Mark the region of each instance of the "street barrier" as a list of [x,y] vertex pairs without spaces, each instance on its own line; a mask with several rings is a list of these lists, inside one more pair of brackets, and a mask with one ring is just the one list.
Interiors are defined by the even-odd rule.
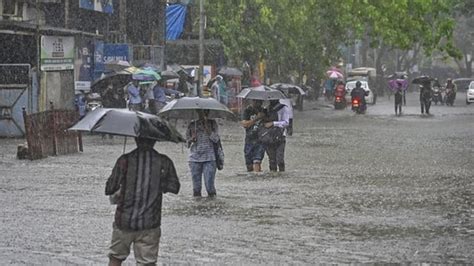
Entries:
[[51,103],[51,109],[43,112],[28,114],[23,110],[27,144],[28,144],[29,159],[34,160],[44,158],[48,156],[75,153],[79,151],[83,151],[81,133],[66,131],[66,129],[72,126],[79,118],[78,113],[72,110],[55,110]]

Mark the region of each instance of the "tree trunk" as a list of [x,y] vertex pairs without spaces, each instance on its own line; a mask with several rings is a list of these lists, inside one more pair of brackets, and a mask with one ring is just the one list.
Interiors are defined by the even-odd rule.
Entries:
[[465,75],[467,77],[472,77],[472,64],[473,62],[472,57],[469,61],[467,56],[464,56],[465,60],[465,72],[466,70]]
[[386,51],[387,51],[387,47],[382,43],[380,47],[380,48],[377,49],[377,56],[375,60],[375,66],[377,74],[376,77],[376,86],[375,91],[379,96],[383,96],[384,94],[384,79],[383,75],[384,75],[382,67],[382,58],[383,58]]

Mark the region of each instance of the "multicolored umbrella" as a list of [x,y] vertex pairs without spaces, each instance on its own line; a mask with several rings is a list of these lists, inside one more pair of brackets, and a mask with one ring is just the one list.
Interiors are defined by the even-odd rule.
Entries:
[[160,80],[161,78],[161,76],[155,71],[151,69],[141,69],[131,75],[133,80],[145,81],[149,81]]
[[344,78],[343,74],[342,74],[341,70],[335,67],[332,67],[331,69],[326,72],[326,74],[329,78],[334,79],[340,79]]

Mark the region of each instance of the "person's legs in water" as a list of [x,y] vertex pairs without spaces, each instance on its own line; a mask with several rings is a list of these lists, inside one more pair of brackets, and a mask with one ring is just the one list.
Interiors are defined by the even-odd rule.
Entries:
[[216,162],[214,161],[203,162],[203,171],[205,187],[209,197],[214,197],[216,194],[215,181],[216,169]]
[[279,171],[282,172],[286,171],[285,170],[284,152],[285,153],[286,140],[284,139],[277,145],[276,150],[276,159]]
[[250,143],[245,143],[244,146],[244,155],[247,171],[249,172],[253,171],[252,153],[253,145]]
[[189,162],[189,166],[190,166],[193,184],[193,196],[198,197],[202,196],[201,195],[202,183],[201,178],[202,180],[203,170],[203,164],[205,163],[197,162]]
[[266,145],[265,149],[268,156],[269,162],[269,170],[274,172],[277,171],[277,165],[276,152],[277,146],[276,144],[272,144],[270,145]]
[[265,151],[264,147],[263,145],[259,143],[255,143],[253,147],[252,159],[253,167],[253,171],[256,172],[261,172],[261,163],[264,157]]
[[292,136],[293,132],[293,118],[290,118],[289,121],[289,125],[287,129],[288,136]]

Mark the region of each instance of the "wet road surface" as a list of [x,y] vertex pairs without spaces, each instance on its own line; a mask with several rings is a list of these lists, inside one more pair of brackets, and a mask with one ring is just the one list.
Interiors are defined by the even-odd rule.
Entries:
[[[225,169],[216,175],[217,199],[192,199],[191,177],[186,160],[187,152],[185,146],[160,142],[154,147],[174,160],[182,185],[179,195],[165,195],[163,204],[162,233],[159,257],[159,264],[289,264],[390,262],[403,263],[474,263],[474,235],[474,105],[466,106],[463,93],[459,93],[455,107],[432,106],[432,116],[421,116],[416,94],[410,94],[402,117],[394,117],[393,102],[383,98],[364,115],[355,115],[349,109],[338,111],[322,100],[315,103],[306,102],[305,111],[295,113],[295,133],[287,139],[286,173],[269,173],[266,158],[264,164],[265,173],[255,175],[246,173],[243,158],[243,129],[229,122],[222,122],[221,128],[226,160]],[[98,136],[85,136],[83,153],[33,161],[15,160],[16,145],[25,141],[20,139],[0,139],[0,236],[0,263],[17,265],[32,264],[104,265],[107,261],[106,254],[111,235],[114,207],[104,195],[104,184],[123,148],[123,138],[103,139]],[[130,266],[135,264],[133,255],[126,261]],[[184,133],[184,127],[178,124],[178,129]]]

